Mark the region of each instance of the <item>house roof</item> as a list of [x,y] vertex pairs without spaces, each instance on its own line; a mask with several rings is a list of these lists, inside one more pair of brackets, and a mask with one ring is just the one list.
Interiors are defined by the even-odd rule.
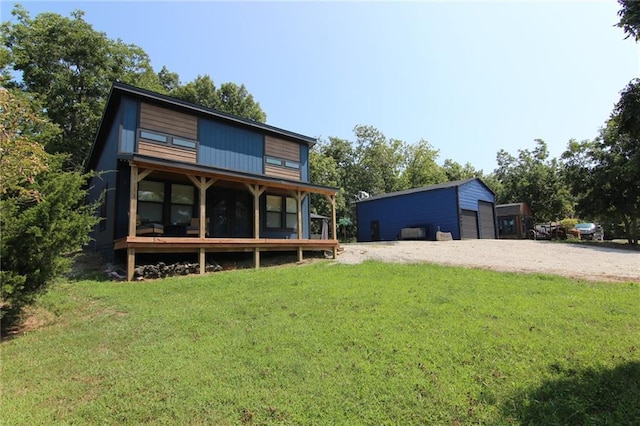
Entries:
[[205,107],[162,94],[122,83],[113,83],[111,90],[108,97],[99,128],[94,141],[87,163],[86,170],[92,169],[97,159],[93,157],[98,155],[106,141],[110,125],[118,111],[121,99],[125,96],[189,114],[209,118],[234,126],[256,131],[260,133],[286,139],[295,142],[311,146],[316,143],[317,139],[231,114]]
[[526,203],[510,203],[504,204],[496,205],[496,216],[506,216],[523,214],[524,215],[530,214],[529,208]]
[[494,191],[489,188],[480,178],[471,178],[469,179],[459,180],[436,184],[424,187],[415,188],[373,196],[362,200],[356,201],[356,203],[361,203],[380,199],[394,197],[423,192],[433,191],[435,190],[459,187],[476,180],[480,182],[484,186],[493,194],[495,195]]

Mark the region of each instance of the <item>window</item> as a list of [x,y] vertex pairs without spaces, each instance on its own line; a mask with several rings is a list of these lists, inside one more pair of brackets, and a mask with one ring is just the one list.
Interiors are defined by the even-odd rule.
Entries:
[[297,229],[297,201],[292,198],[286,198],[286,228],[293,229]]
[[285,167],[290,168],[296,169],[300,169],[300,164],[297,162],[289,161],[285,161]]
[[173,184],[171,186],[171,197],[170,220],[171,224],[189,224],[193,215],[194,193],[194,187],[189,185]]
[[278,166],[282,166],[282,160],[276,158],[270,157],[266,157],[265,160],[267,164],[275,165]]
[[161,182],[142,180],[138,186],[138,215],[141,223],[156,223],[165,224],[165,214],[169,214],[169,222],[173,224],[189,224],[193,215],[195,196],[195,191],[193,186],[180,184],[172,184]]
[[198,142],[196,141],[161,133],[159,132],[141,129],[139,131],[139,138],[156,143],[168,144],[176,147],[192,149],[196,149]]
[[163,223],[164,183],[160,182],[142,180],[138,185],[138,215],[141,223]]
[[297,202],[294,198],[271,195],[266,195],[266,227],[268,228],[285,229],[283,228],[297,230]]
[[267,228],[282,228],[282,197],[277,196],[267,195],[266,198],[266,224]]
[[167,143],[168,139],[166,135],[159,134],[157,133],[144,130],[140,130],[140,138],[145,139],[156,142],[165,143]]
[[172,139],[172,143],[173,145],[183,147],[195,149],[197,144],[195,141],[194,141],[183,139],[173,137]]
[[517,233],[516,228],[515,217],[512,216],[508,217],[499,218],[498,223],[499,221],[499,230],[502,235],[516,235]]

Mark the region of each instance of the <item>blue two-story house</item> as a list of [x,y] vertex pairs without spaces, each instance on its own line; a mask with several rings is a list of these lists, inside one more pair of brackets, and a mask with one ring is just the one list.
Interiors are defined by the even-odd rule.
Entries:
[[[308,158],[315,139],[261,123],[206,108],[163,95],[116,82],[112,87],[86,169],[104,172],[92,179],[89,194],[90,201],[97,200],[103,192],[105,196],[99,213],[102,219],[93,235],[95,248],[110,259],[119,251],[126,253],[128,278],[132,278],[137,253],[198,253],[201,271],[204,271],[206,252],[254,252],[255,267],[259,267],[261,251],[297,251],[301,261],[304,250],[331,250],[336,253],[335,197],[337,189],[310,184]],[[323,194],[331,204],[333,211],[331,240],[310,239],[310,214],[309,197],[311,193]]]

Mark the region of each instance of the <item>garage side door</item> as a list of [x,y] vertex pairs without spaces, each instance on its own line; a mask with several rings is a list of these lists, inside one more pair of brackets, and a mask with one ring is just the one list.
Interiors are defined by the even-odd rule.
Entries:
[[478,239],[477,212],[470,210],[466,210],[462,209],[461,212],[461,239]]
[[479,210],[480,238],[485,239],[495,239],[495,230],[494,211],[494,207],[493,203],[483,201],[479,201]]

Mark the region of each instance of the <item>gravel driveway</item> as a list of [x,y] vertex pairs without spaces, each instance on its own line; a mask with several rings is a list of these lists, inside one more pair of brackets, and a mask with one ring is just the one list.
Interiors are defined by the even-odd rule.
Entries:
[[339,263],[355,264],[370,259],[391,262],[415,263],[423,262],[488,269],[499,271],[550,273],[575,278],[602,281],[631,281],[640,282],[640,251],[611,248],[594,244],[568,244],[545,241],[519,240],[463,240],[442,242],[430,241],[408,241],[344,244],[345,251],[337,257]]

